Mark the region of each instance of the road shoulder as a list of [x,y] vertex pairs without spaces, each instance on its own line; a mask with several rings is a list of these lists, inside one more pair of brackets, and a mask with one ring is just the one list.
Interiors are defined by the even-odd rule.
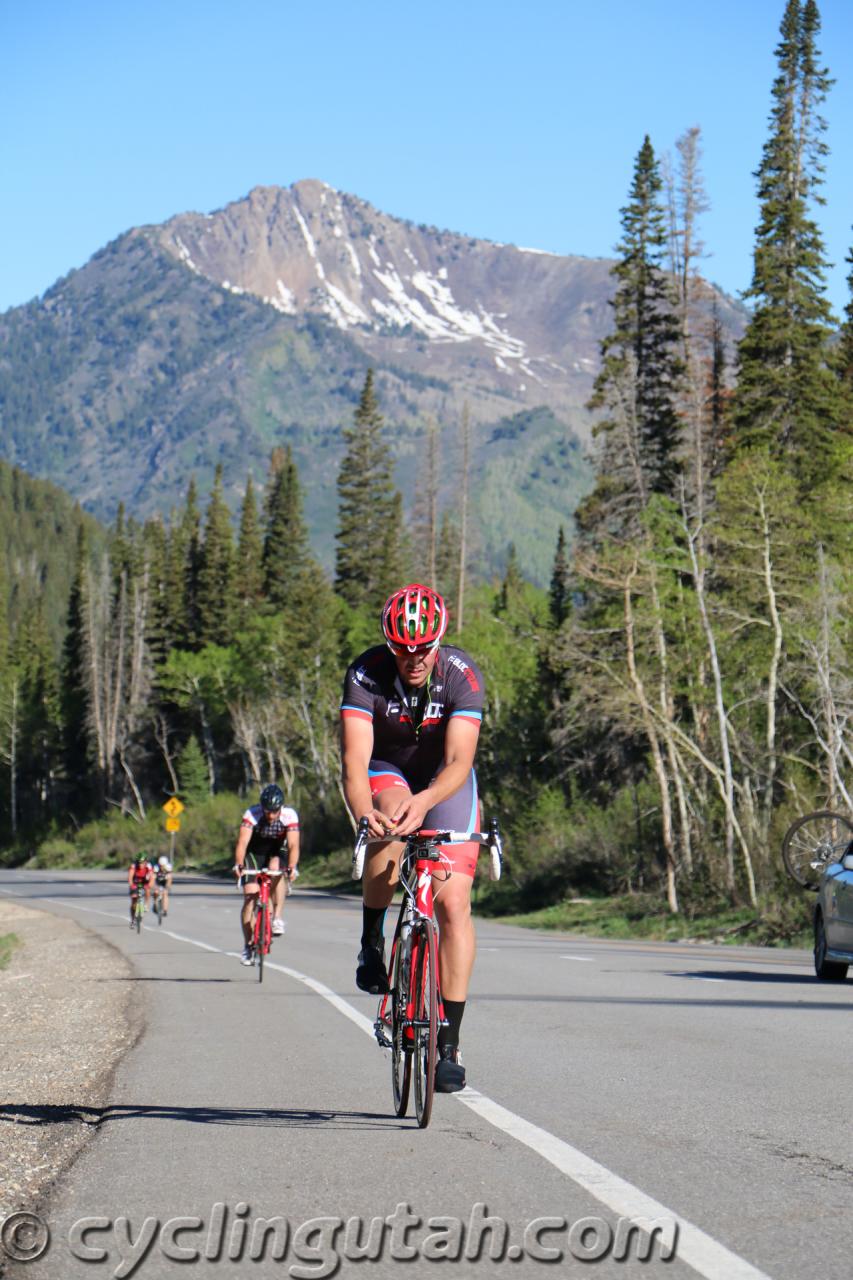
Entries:
[[112,1079],[119,1061],[140,1035],[144,1018],[134,993],[131,965],[116,949],[74,921],[0,897],[0,934],[14,933],[19,941],[6,968],[0,971],[0,1115],[0,1221],[15,1210],[31,1211],[46,1201],[58,1177],[65,1172],[96,1130],[100,1109],[107,1103]]

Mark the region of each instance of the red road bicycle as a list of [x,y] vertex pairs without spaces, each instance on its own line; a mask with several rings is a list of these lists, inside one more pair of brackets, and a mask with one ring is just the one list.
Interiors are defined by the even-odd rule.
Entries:
[[251,944],[254,961],[257,965],[259,982],[263,982],[264,959],[269,953],[272,943],[272,906],[270,894],[272,879],[287,874],[284,870],[261,870],[243,869],[240,874],[240,880],[256,877],[258,884],[258,893],[255,898],[253,918],[252,940]]
[[[413,1074],[416,1116],[419,1127],[426,1128],[431,1116],[438,1051],[437,1042],[439,1028],[446,1023],[441,994],[433,886],[434,878],[439,885],[451,876],[451,867],[440,846],[473,842],[488,846],[491,855],[490,874],[493,880],[500,878],[502,853],[498,822],[492,819],[487,833],[421,830],[406,837],[400,864],[400,881],[403,897],[393,939],[389,964],[389,991],[382,995],[373,1031],[380,1046],[391,1050],[392,1082],[395,1113],[399,1118],[406,1115]],[[367,819],[360,820],[352,865],[352,879],[361,879],[368,844],[387,841],[370,837]]]

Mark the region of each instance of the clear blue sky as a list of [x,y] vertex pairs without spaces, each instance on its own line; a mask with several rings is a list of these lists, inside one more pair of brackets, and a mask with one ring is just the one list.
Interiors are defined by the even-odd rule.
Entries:
[[[616,241],[635,156],[647,131],[659,156],[692,124],[702,127],[705,181],[712,206],[703,223],[708,276],[733,293],[748,286],[757,209],[753,176],[766,135],[782,0],[433,0],[429,3],[271,0],[0,0],[0,310],[29,300],[130,226],[158,222],[184,210],[210,211],[243,196],[255,185],[284,185],[311,176],[364,198],[388,213],[481,237],[564,253],[609,256]],[[837,313],[848,302],[845,259],[853,239],[853,0],[820,0],[822,58],[837,81],[825,105],[830,152],[821,225],[831,261],[829,297]]]

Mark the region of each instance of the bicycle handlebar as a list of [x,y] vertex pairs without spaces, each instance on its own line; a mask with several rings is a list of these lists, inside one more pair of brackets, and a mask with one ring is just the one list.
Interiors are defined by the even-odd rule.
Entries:
[[[406,842],[422,843],[430,847],[449,844],[477,843],[488,847],[490,852],[490,879],[496,881],[500,879],[502,867],[502,844],[497,819],[490,819],[488,832],[473,832],[421,830],[399,838]],[[392,832],[382,837],[370,837],[369,832],[369,821],[364,816],[359,822],[352,861],[352,880],[358,880],[362,877],[366,852],[369,845],[385,843],[394,837]]]
[[279,869],[275,870],[267,869],[248,869],[235,867],[234,869],[240,871],[240,878],[246,878],[252,876],[266,875],[270,877],[279,876],[288,874],[287,869]]

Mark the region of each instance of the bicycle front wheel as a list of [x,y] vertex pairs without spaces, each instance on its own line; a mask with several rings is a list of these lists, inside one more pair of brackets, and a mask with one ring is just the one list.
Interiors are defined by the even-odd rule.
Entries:
[[824,867],[840,859],[849,843],[853,840],[853,823],[841,814],[826,809],[805,815],[793,823],[784,836],[782,848],[783,862],[788,873],[800,885],[807,888],[816,888]]
[[263,982],[264,961],[267,944],[267,919],[268,909],[266,904],[261,904],[258,909],[257,916],[256,939],[255,947],[258,971],[258,981]]
[[159,894],[155,900],[155,910],[158,921],[158,926],[162,925],[163,910],[162,903],[162,898]]
[[143,904],[141,898],[137,903],[135,914],[135,925],[137,933],[141,932],[141,927],[143,911]]
[[405,1116],[409,1099],[412,1065],[411,1024],[406,1022],[406,1010],[410,987],[410,961],[407,948],[403,946],[399,933],[395,939],[391,963],[391,992],[389,997],[391,1010],[391,1031],[392,1051],[391,1055],[392,1079],[395,1113],[399,1117]]
[[438,1013],[437,949],[435,927],[431,920],[426,920],[419,926],[414,965],[414,1066],[415,1108],[419,1127],[426,1128],[430,1119],[434,1093],[437,1056]]

